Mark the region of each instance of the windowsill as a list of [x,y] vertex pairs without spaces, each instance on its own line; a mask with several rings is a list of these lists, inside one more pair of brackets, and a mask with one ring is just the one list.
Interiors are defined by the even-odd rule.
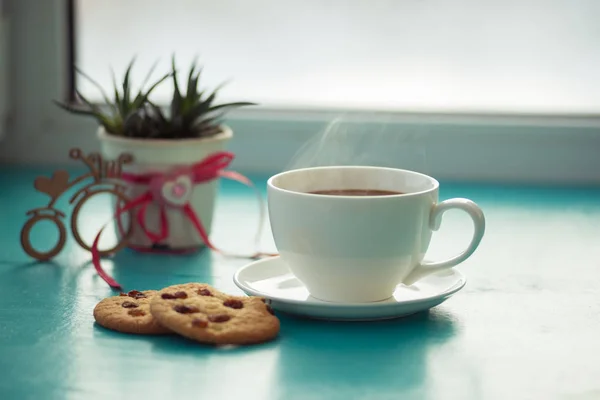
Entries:
[[[237,155],[233,167],[247,173],[272,173],[283,169],[335,163],[344,164],[371,164],[418,170],[442,180],[577,185],[600,184],[600,156],[596,153],[600,147],[599,121],[595,118],[519,116],[412,115],[359,113],[352,114],[348,120],[349,131],[323,135],[328,125],[338,113],[320,111],[302,112],[287,110],[259,110],[235,111],[226,123],[234,130],[235,136],[228,148]],[[60,110],[49,108],[43,121],[23,117],[17,119],[0,147],[0,160],[12,163],[66,163],[68,148],[79,147],[87,151],[99,150],[94,121],[69,115]],[[313,144],[311,149],[305,146],[310,140]]]

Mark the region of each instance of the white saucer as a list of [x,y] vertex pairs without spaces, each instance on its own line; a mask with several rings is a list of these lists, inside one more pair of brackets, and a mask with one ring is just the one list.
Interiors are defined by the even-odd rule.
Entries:
[[253,262],[239,269],[234,275],[234,283],[247,294],[264,297],[275,310],[292,314],[315,318],[333,320],[351,320],[358,321],[397,318],[427,310],[440,304],[464,287],[466,279],[458,270],[452,269],[425,277],[411,286],[399,285],[391,298],[383,301],[370,303],[335,303],[323,301],[311,297],[305,286],[292,274],[285,263],[278,256]]

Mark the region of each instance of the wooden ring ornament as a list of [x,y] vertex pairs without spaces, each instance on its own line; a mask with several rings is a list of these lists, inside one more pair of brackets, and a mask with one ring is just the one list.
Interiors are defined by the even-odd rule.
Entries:
[[[20,239],[22,247],[27,254],[34,258],[42,261],[46,261],[52,258],[62,251],[66,242],[66,230],[64,225],[60,218],[60,214],[50,215],[36,214],[26,222],[22,230]],[[36,250],[31,244],[30,237],[31,230],[35,224],[43,220],[50,220],[55,224],[59,231],[59,237],[55,246],[51,249],[45,252]]]
[[[71,219],[71,228],[72,234],[77,243],[83,248],[88,251],[92,251],[92,245],[85,243],[79,232],[77,222],[83,205],[92,198],[100,194],[111,194],[117,197],[117,201],[126,204],[130,201],[122,192],[112,189],[102,188],[88,193],[76,204],[72,212]],[[104,256],[118,252],[127,246],[127,240],[132,233],[133,228],[133,224],[129,222],[129,226],[117,243],[109,249],[99,250],[99,255]],[[130,210],[130,219],[132,216]]]

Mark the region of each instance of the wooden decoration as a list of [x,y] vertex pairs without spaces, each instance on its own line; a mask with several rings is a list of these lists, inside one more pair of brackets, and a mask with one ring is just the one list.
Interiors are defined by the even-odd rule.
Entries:
[[[30,217],[24,225],[21,231],[21,244],[25,252],[32,257],[39,260],[48,260],[59,254],[64,247],[66,240],[66,229],[63,220],[67,217],[64,213],[54,207],[56,201],[67,191],[77,185],[86,183],[69,198],[69,204],[74,206],[71,216],[70,223],[71,233],[78,244],[83,248],[90,251],[92,245],[85,243],[78,230],[78,222],[81,210],[85,203],[98,194],[109,194],[115,196],[118,205],[130,202],[125,193],[126,186],[119,182],[122,166],[131,163],[133,159],[130,154],[123,154],[115,161],[104,160],[99,153],[84,154],[78,147],[70,150],[69,155],[71,159],[80,160],[88,168],[88,172],[75,178],[70,181],[69,173],[64,170],[56,170],[50,178],[42,176],[35,179],[34,186],[37,191],[47,194],[50,198],[49,203],[44,207],[33,209],[27,212]],[[35,224],[43,220],[49,220],[57,226],[59,233],[58,241],[54,247],[47,251],[37,251],[30,242],[30,233]],[[127,240],[132,230],[132,223],[112,248],[101,250],[100,255],[104,256],[118,251],[127,245]]]

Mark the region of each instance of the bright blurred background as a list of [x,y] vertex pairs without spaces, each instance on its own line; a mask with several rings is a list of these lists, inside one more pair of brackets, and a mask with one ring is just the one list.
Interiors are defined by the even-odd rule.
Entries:
[[[110,84],[110,67],[120,76],[131,58],[137,55],[136,80],[141,81],[152,63],[161,59],[162,71],[167,71],[170,55],[175,53],[181,66],[186,68],[196,54],[205,66],[205,84],[212,88],[224,80],[233,80],[222,93],[225,99],[250,99],[270,108],[318,108],[409,111],[562,114],[584,114],[600,112],[600,61],[600,1],[596,0],[308,0],[171,0],[76,0],[76,63],[103,85]],[[85,81],[77,81],[84,94],[99,96]],[[169,88],[166,84],[156,92],[157,98],[166,100]]]

